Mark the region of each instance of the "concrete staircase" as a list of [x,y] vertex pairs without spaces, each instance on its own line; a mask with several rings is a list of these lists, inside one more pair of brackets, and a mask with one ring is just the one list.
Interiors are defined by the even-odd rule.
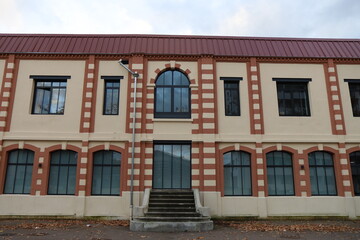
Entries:
[[162,190],[150,190],[148,200],[145,192],[143,207],[144,212],[139,214],[139,211],[135,211],[134,217],[130,224],[130,229],[133,231],[164,231],[168,232],[187,231],[207,231],[213,229],[213,223],[210,219],[209,213],[209,209],[201,206],[199,198],[197,200],[198,191],[195,191],[195,196],[193,190],[178,190],[168,189]]

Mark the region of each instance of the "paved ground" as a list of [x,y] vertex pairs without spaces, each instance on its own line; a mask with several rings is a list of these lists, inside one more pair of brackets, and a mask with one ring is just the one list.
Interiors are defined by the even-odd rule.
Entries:
[[175,233],[133,232],[129,231],[128,225],[128,221],[108,221],[52,220],[0,220],[0,239],[16,240],[19,239],[30,239],[41,240],[45,239],[58,240],[63,239],[110,240],[120,239],[122,240],[147,239],[179,239],[202,240],[240,239],[238,240],[267,239],[324,239],[328,240],[337,239],[360,239],[360,221],[236,221],[228,222],[216,221],[214,231],[204,232],[193,232]]

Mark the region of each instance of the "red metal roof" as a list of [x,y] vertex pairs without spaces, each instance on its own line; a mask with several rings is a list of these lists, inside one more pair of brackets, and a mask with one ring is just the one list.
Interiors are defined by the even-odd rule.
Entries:
[[137,53],[141,53],[147,55],[202,55],[252,57],[288,57],[311,58],[360,58],[360,39],[311,39],[287,38],[234,37],[208,36],[188,36],[166,35],[100,35],[60,34],[0,34],[0,53],[63,54],[119,54],[124,55]]

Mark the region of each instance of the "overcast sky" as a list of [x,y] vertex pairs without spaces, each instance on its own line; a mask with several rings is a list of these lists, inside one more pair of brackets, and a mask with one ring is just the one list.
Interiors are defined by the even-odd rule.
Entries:
[[166,34],[199,35],[255,36],[274,37],[310,37],[333,38],[360,38],[360,0],[0,0],[0,33],[95,33],[118,34]]

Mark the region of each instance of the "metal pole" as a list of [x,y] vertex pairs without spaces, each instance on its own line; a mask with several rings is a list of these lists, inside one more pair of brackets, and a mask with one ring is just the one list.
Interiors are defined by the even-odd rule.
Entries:
[[133,105],[133,113],[132,132],[132,141],[131,168],[131,175],[130,194],[130,210],[131,208],[130,216],[131,214],[130,219],[133,220],[133,193],[134,183],[133,185],[134,179],[134,167],[135,147],[135,134],[136,114],[136,105],[137,85],[137,79],[139,75],[137,72],[134,72],[132,71],[120,61],[123,61],[121,60],[120,59],[119,64],[127,70],[134,78],[134,86]]

